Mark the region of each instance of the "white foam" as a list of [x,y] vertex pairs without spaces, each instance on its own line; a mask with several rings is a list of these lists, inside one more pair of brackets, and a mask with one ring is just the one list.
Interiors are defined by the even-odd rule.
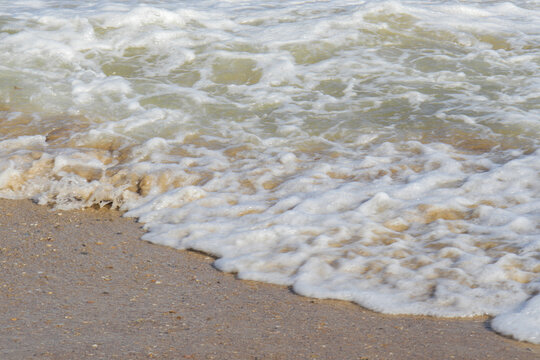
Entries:
[[536,295],[529,300],[519,305],[519,307],[512,311],[498,315],[492,320],[491,325],[496,331],[522,341],[528,341],[534,343],[540,343],[540,296]]

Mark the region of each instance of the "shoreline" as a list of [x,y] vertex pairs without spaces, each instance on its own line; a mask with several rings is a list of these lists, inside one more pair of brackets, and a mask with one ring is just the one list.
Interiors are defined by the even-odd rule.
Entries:
[[116,359],[232,359],[535,359],[540,357],[540,345],[519,342],[497,334],[489,328],[489,317],[454,319],[379,314],[345,301],[312,299],[293,294],[287,287],[237,279],[212,267],[213,258],[196,252],[178,250],[140,240],[144,231],[134,218],[121,218],[121,213],[108,209],[72,211],[55,211],[27,200],[0,200],[0,270],[2,274],[0,285],[0,359]]

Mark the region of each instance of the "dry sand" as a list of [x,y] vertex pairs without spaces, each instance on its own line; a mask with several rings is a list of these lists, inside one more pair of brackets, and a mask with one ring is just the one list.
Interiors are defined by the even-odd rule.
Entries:
[[424,317],[380,315],[346,302],[305,298],[294,294],[287,288],[254,282],[236,280],[233,275],[220,273],[212,267],[212,259],[202,254],[177,250],[141,241],[142,227],[132,219],[121,218],[119,213],[107,209],[60,212],[25,201],[0,200],[0,359],[252,359],[540,359],[540,346],[519,342],[500,336],[489,329],[489,319],[447,320]]

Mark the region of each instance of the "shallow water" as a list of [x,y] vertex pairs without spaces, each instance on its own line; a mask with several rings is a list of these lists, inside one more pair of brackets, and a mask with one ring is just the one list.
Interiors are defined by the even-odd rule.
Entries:
[[64,209],[109,204],[141,219],[148,231],[145,239],[179,248],[191,248],[217,255],[216,267],[244,278],[288,285],[302,295],[350,300],[379,312],[444,316],[494,315],[493,328],[517,339],[540,343],[540,318],[538,307],[540,284],[540,8],[535,1],[504,2],[448,1],[297,1],[275,2],[235,1],[164,2],[65,1],[0,3],[0,197],[29,198]]

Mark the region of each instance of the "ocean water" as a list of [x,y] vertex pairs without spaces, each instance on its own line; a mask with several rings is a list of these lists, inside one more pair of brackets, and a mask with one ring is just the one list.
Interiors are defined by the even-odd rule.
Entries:
[[317,1],[311,0],[271,1],[66,1],[0,1],[0,197],[27,198],[61,209],[111,205],[142,221],[148,231],[144,239],[178,248],[199,250],[217,256],[215,266],[240,278],[287,285],[300,295],[348,300],[382,313],[459,317],[489,314],[495,331],[522,340],[540,344],[540,6],[539,1]]

